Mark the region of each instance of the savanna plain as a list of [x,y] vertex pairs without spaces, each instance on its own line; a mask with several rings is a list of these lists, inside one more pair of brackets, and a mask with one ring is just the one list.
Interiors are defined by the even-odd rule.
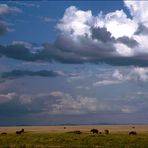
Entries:
[[[148,125],[88,125],[84,125],[79,126],[27,126],[5,127],[0,127],[0,148],[148,148]],[[98,134],[94,134],[90,132],[91,130],[92,129],[96,129],[100,132]],[[24,132],[20,134],[16,134],[16,131],[21,131],[19,130],[24,129]],[[128,134],[132,131],[136,131],[136,135],[130,135]],[[105,133],[106,128],[109,132],[109,134],[105,134]]]

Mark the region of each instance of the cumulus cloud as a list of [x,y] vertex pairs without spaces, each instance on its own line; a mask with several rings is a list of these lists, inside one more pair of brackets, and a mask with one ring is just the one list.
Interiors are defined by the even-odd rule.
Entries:
[[51,96],[56,98],[57,99],[56,103],[52,104],[53,111],[52,109],[51,113],[54,114],[79,114],[92,113],[96,112],[97,108],[96,103],[97,102],[96,98],[83,97],[81,96],[74,97],[69,94],[61,92],[57,91],[59,92],[53,92],[52,91]]
[[71,94],[62,92],[60,91],[53,91],[55,92],[48,93],[44,93],[28,94],[10,93],[4,94],[0,94],[0,105],[5,104],[11,104],[11,102],[14,102],[21,105],[28,106],[28,108],[32,107],[32,111],[34,109],[41,113],[54,114],[66,114],[81,114],[94,113],[98,110],[97,107],[97,99],[92,97],[88,97],[78,96],[73,97]]
[[[102,26],[107,28],[108,31],[111,32],[112,36],[116,38],[116,39],[120,37],[126,36],[130,38],[131,36],[132,38],[132,36],[136,30],[138,26],[134,21],[129,18],[128,17],[124,11],[122,10],[116,10],[115,12],[111,12],[107,14],[104,16],[99,17],[97,21],[97,26],[102,27]],[[101,21],[101,25],[100,23]]]
[[[147,46],[146,42],[148,34],[144,35],[137,34],[147,29],[145,23],[140,21],[142,17],[144,20],[144,11],[148,11],[145,8],[143,11],[142,7],[147,8],[147,2],[145,6],[144,5],[145,2],[137,2],[133,1],[129,2],[124,0],[125,5],[130,11],[132,18],[131,18],[122,10],[117,10],[104,15],[101,11],[97,16],[93,16],[91,10],[86,11],[80,10],[74,6],[67,8],[65,12],[63,17],[57,25],[57,27],[60,31],[61,35],[56,42],[56,46],[62,51],[66,52],[75,53],[77,58],[81,61],[86,62],[101,62],[103,61],[112,64],[120,65],[124,65],[133,64],[137,65],[138,63],[145,66],[147,54],[143,59],[143,54],[147,53]],[[114,58],[114,62],[109,62]],[[137,16],[138,13],[141,13],[140,16]],[[70,43],[65,45],[65,42]],[[133,7],[136,7],[133,11]],[[140,5],[140,8],[137,6]],[[138,8],[138,12],[137,14],[137,10]],[[122,60],[122,64],[120,64]]]
[[19,8],[15,7],[11,7],[6,4],[0,4],[0,15],[3,15],[12,13],[16,12],[15,13],[21,12],[21,10]]
[[[147,19],[147,11],[148,3],[144,1],[128,1],[124,0],[124,4],[129,10],[131,17],[125,13],[123,9],[108,13],[103,15],[103,12],[98,12],[98,15],[94,16],[91,10],[81,10],[75,6],[71,6],[66,9],[64,14],[57,24],[56,27],[59,32],[57,38],[53,44],[46,43],[39,47],[41,50],[30,50],[33,49],[39,49],[34,47],[36,46],[26,42],[20,41],[15,41],[10,45],[3,47],[1,47],[0,52],[1,55],[17,59],[29,61],[44,61],[48,62],[57,61],[63,63],[89,63],[87,62],[96,63],[100,63],[104,62],[108,64],[115,65],[127,65],[148,66],[147,57],[148,59],[148,46],[147,42],[148,38],[148,27],[146,17]],[[1,5],[1,14],[4,14],[10,12],[10,7],[6,5]],[[18,12],[17,8],[11,8],[13,12]],[[5,32],[4,27],[1,32]]]
[[146,68],[136,67],[138,68],[134,68],[132,72],[131,70],[130,77],[136,80],[139,80],[145,82],[148,80],[148,69]]
[[16,95],[13,91],[12,93],[2,94],[0,94],[0,104],[3,103],[9,102],[10,101],[16,97]]
[[116,69],[113,73],[113,77],[118,79],[119,80],[123,80],[124,78],[124,77],[119,70]]
[[[110,72],[110,74],[106,76],[103,76],[106,74],[101,75],[100,77],[96,78],[95,82],[94,82],[91,84],[95,87],[102,86],[100,87],[105,86],[109,86],[121,84],[128,82],[129,83],[138,83],[139,86],[139,84],[143,84],[147,82],[148,82],[148,68],[138,67],[132,67],[129,69],[124,70],[120,69],[116,69]],[[97,80],[98,79],[100,80]]]
[[146,82],[148,81],[148,68],[136,67],[131,68],[128,72],[124,72],[126,73],[120,71],[120,70],[117,69],[113,72],[112,76],[114,76],[112,77],[116,79],[124,82],[125,81],[131,81],[129,80],[133,81],[137,81]]
[[90,25],[92,22],[92,14],[90,10],[85,12],[86,11],[79,10],[74,6],[70,6],[72,7],[67,8],[64,15],[62,19],[61,19],[59,24],[57,24],[57,28],[64,34],[72,34],[77,36],[78,35],[82,35],[84,36],[85,34],[89,34]]
[[147,26],[148,24],[147,20],[148,14],[148,8],[147,10],[148,6],[148,2],[146,1],[132,1],[124,0],[124,2],[125,6],[129,9],[130,13],[135,21],[139,23],[141,23]]
[[0,4],[0,36],[3,35],[8,32],[13,30],[10,26],[12,25],[4,20],[3,16],[13,13],[20,13],[21,11],[19,8],[15,7],[11,7],[6,4]]
[[[80,43],[78,44],[83,44],[81,41],[79,42],[80,36],[84,38],[80,40],[86,40],[86,37],[93,45],[97,44],[99,46],[96,46],[96,51],[99,51],[101,56],[101,51],[102,47],[99,42],[111,42],[112,46],[115,46],[112,44],[116,41],[115,40],[114,38],[119,39],[117,38],[124,37],[131,38],[138,26],[134,21],[127,17],[127,16],[123,11],[123,10],[112,12],[102,16],[101,12],[98,16],[92,16],[92,15],[91,11],[84,11],[80,10],[73,6],[67,8],[63,17],[57,27],[61,32],[62,35],[67,35],[71,38],[71,42]],[[106,54],[112,55],[111,52],[115,55],[114,51],[116,51],[115,48],[111,49]],[[87,49],[88,47],[90,51],[92,47],[88,44],[87,43]],[[104,44],[104,47],[108,48],[108,44]],[[80,50],[84,50],[86,48],[82,46]],[[119,55],[120,53],[122,57],[122,55],[120,52]],[[126,40],[123,41],[126,42]],[[96,39],[98,40],[93,40]],[[99,49],[100,46],[100,51]]]

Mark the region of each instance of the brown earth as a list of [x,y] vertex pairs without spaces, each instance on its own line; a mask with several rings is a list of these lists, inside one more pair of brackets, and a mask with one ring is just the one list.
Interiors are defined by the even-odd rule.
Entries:
[[10,133],[14,133],[18,130],[25,129],[26,132],[39,133],[56,133],[67,132],[72,131],[79,130],[83,132],[90,132],[91,129],[94,128],[98,129],[99,131],[104,132],[105,129],[107,129],[112,133],[124,132],[122,133],[128,132],[133,130],[134,131],[142,133],[147,133],[148,131],[148,125],[82,125],[78,126],[24,126],[8,127],[0,127],[0,133],[5,132]]

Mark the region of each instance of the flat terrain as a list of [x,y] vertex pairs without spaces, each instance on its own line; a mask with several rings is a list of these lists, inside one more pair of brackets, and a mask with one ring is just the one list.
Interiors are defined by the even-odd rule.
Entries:
[[[93,126],[36,126],[4,127],[0,127],[0,133],[4,132],[8,133],[6,135],[4,134],[0,134],[0,148],[148,148],[148,125],[113,125],[95,126],[91,125]],[[91,128],[95,128],[102,132],[101,134],[94,134],[90,133],[90,129],[93,129]],[[25,132],[19,135],[15,134],[16,130],[20,130],[21,129],[24,128]],[[128,132],[133,130],[136,131],[138,135],[129,135]],[[104,129],[108,129],[110,132],[108,135],[104,134]],[[78,131],[78,130],[82,132],[80,134],[74,131]]]
[[[72,131],[79,130],[83,132],[88,132],[93,128],[95,128],[99,130],[100,131],[105,131],[103,130],[108,129],[111,133],[128,132],[132,130],[134,130],[141,133],[148,133],[148,125],[81,125],[79,126],[24,126],[8,127],[0,127],[0,133],[3,132],[11,133],[15,133],[16,130],[25,129],[25,131],[33,133],[60,133]],[[134,127],[136,128],[133,128]]]

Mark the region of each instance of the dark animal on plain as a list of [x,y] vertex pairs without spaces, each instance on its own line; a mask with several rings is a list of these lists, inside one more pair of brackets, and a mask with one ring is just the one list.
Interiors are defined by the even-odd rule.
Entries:
[[63,128],[66,129],[66,127]]
[[2,133],[0,134],[2,135],[6,135],[8,133],[4,132]]
[[106,133],[104,134],[108,135],[109,134],[109,130],[107,129],[103,131]]
[[74,131],[75,134],[81,134],[82,132],[78,130],[79,131]]
[[132,128],[134,129],[136,127],[133,126]]
[[98,130],[96,129],[91,129],[91,131],[94,135],[95,133],[98,134]]
[[137,135],[137,132],[136,131],[133,131],[129,132],[129,135]]
[[24,132],[24,129],[19,130],[21,131],[16,131],[16,134],[20,134]]

